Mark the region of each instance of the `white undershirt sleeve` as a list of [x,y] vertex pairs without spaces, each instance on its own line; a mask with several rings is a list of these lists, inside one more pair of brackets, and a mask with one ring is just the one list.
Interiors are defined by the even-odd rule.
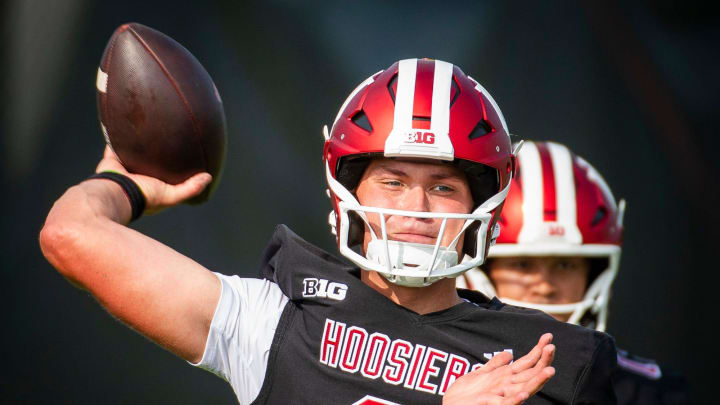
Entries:
[[214,314],[202,359],[195,365],[214,373],[230,383],[240,404],[249,404],[257,397],[263,384],[272,342],[280,317],[288,299],[276,284],[266,280],[243,278],[215,273],[222,283],[221,296]]

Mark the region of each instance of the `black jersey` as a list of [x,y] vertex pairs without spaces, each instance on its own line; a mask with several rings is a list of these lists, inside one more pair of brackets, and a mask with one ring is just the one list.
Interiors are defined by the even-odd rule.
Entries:
[[443,395],[455,379],[485,363],[499,352],[511,351],[516,359],[528,353],[543,333],[550,332],[554,334],[556,374],[539,393],[529,399],[527,404],[605,404],[616,403],[611,378],[616,365],[616,354],[613,339],[606,334],[556,321],[542,312],[509,306],[474,291],[458,290],[465,302],[442,311],[421,315],[396,304],[362,282],[359,277],[359,269],[349,266],[300,238],[282,224],[277,229],[264,255],[261,275],[277,284],[290,299],[283,312],[274,337],[262,389],[253,404],[441,404]]
[[685,405],[691,403],[688,383],[686,379],[680,375],[668,370],[661,370],[660,366],[653,360],[632,355],[622,350],[618,350],[618,368],[614,379],[617,398],[620,405]]

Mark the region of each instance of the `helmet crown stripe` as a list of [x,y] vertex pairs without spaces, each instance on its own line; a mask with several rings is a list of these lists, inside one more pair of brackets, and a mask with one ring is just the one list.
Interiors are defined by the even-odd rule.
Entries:
[[451,85],[453,69],[453,65],[443,61],[436,60],[435,64],[432,102],[431,131],[438,137],[444,136],[449,138],[450,103]]
[[571,152],[566,147],[556,143],[548,142],[548,149],[550,153],[554,174],[556,186],[556,196],[557,220],[564,228],[566,241],[570,243],[582,244],[582,235],[577,225],[577,216],[576,193]]
[[518,243],[524,243],[535,238],[534,232],[541,228],[543,217],[543,209],[542,205],[543,197],[542,166],[539,152],[536,145],[532,142],[526,142],[519,153],[519,159],[522,163],[520,169],[520,173],[523,197],[522,202],[523,224],[518,236]]
[[417,59],[407,59],[399,61],[399,66],[397,90],[394,113],[393,128],[397,128],[408,129],[412,128],[412,118],[414,99],[415,84],[417,64]]

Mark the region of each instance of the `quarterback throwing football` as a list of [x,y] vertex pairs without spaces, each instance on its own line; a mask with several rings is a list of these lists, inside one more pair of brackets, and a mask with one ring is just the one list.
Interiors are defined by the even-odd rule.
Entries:
[[611,377],[617,360],[613,340],[604,333],[556,321],[539,311],[507,306],[478,292],[456,290],[455,277],[481,264],[497,232],[496,223],[516,165],[504,116],[486,90],[454,65],[437,60],[402,60],[364,80],[344,102],[330,131],[325,130],[324,164],[333,209],[329,221],[340,251],[353,265],[339,260],[300,238],[283,225],[278,227],[264,254],[259,280],[214,273],[185,256],[127,226],[132,214],[124,188],[139,187],[146,200],[145,212],[154,212],[197,195],[211,181],[208,173],[199,174],[176,186],[126,171],[108,148],[96,171],[120,172],[129,182],[97,177],[72,187],[53,205],[40,236],[41,248],[48,259],[67,279],[89,290],[108,311],[173,353],[228,380],[242,404],[437,404],[441,403],[508,404],[590,404],[615,403]]

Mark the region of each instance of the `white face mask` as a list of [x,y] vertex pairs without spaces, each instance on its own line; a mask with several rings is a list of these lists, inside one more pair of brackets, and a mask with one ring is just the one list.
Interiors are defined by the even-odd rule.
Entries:
[[[470,214],[421,212],[362,206],[348,190],[332,177],[329,168],[326,163],[326,174],[330,188],[340,201],[338,207],[340,212],[339,247],[342,254],[363,269],[377,271],[386,277],[389,281],[402,286],[418,287],[427,286],[442,278],[455,277],[471,268],[478,266],[484,262],[488,227],[492,217],[492,212],[505,198],[509,190],[509,185],[486,201]],[[434,245],[388,240],[385,221],[388,216],[398,216],[420,218],[443,219]],[[372,237],[365,256],[358,254],[348,246],[350,223],[349,211],[356,213],[364,222]],[[476,222],[480,223],[477,228],[475,256],[469,260],[458,264],[457,244],[464,232]],[[464,224],[446,248],[441,245],[448,220],[464,220]],[[376,235],[367,217],[368,212],[379,215],[380,235]],[[331,225],[336,223],[334,210],[329,217]],[[493,241],[497,236],[498,226],[493,231]]]

